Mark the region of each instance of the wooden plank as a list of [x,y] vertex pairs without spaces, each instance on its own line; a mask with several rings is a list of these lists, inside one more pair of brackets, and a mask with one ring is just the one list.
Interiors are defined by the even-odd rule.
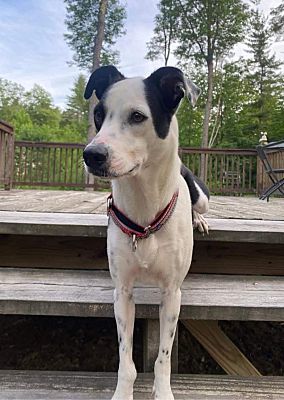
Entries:
[[[90,271],[34,269],[22,268],[0,268],[0,314],[11,314],[54,315],[113,317],[113,283],[107,271]],[[204,275],[192,274],[184,282],[182,289],[182,305],[180,319],[231,320],[253,320],[284,321],[284,277],[217,275]],[[160,303],[160,289],[141,285],[134,288],[134,297],[136,304],[136,318],[158,318],[158,307]]]
[[210,229],[208,237],[195,234],[195,240],[231,242],[260,243],[284,244],[284,221],[267,221],[230,219],[207,219],[209,224]]
[[0,211],[0,234],[38,235],[57,236],[78,236],[101,237],[106,237],[107,225],[108,219],[106,215],[86,214],[54,213],[21,212],[12,212]]
[[182,323],[201,344],[215,360],[224,370],[228,375],[245,376],[261,376],[261,374],[219,327],[217,321],[206,321],[186,320],[182,320]]
[[[26,371],[0,371],[0,383],[1,389],[0,396],[0,400],[103,400],[110,399],[114,391],[116,383],[116,374],[108,373],[68,372]],[[284,400],[284,377],[243,378],[237,377],[215,376],[185,375],[172,375],[172,388],[175,396],[175,400],[244,400]],[[135,400],[148,400],[152,399],[153,376],[149,374],[139,374],[134,387],[134,396]]]
[[[106,238],[84,237],[44,236],[28,235],[0,235],[0,266],[5,267],[56,268],[63,268],[68,269],[72,268],[83,269],[108,269],[108,262],[106,254]],[[193,258],[189,274],[194,273],[253,275],[284,275],[283,250],[283,244],[277,244],[243,243],[228,243],[204,241],[196,241],[194,248]]]
[[68,269],[72,268],[87,269],[108,269],[108,262],[106,252],[106,238],[86,237],[42,236],[28,235],[0,235],[0,266],[5,267],[18,267],[41,268],[59,268]]
[[[77,236],[106,237],[108,219],[106,215],[96,214],[45,213],[27,212],[18,212],[0,211],[0,234],[42,235],[63,236]],[[194,237],[196,241],[219,241],[228,242],[263,243],[284,244],[284,221],[266,221],[242,220],[208,219],[210,227],[209,235],[203,236],[195,230]]]
[[284,275],[283,248],[283,244],[257,243],[247,243],[208,241],[196,241],[194,246],[193,255],[190,273],[204,273],[227,274],[250,275]]
[[[0,189],[0,210],[6,211],[55,212],[84,213],[106,213],[106,204],[107,192],[82,191],[67,190],[69,191],[55,190],[14,190],[8,193]],[[215,218],[261,220],[284,220],[283,203],[283,198],[272,198],[269,203],[260,200],[255,196],[248,196],[244,197],[236,196],[211,196],[209,213],[207,215],[208,218]],[[61,181],[59,175],[57,180]],[[18,176],[17,180],[21,180]]]
[[[48,236],[24,235],[0,235],[0,266],[5,267],[55,268],[98,269],[108,269],[108,262],[106,254],[106,238],[84,237]],[[284,275],[283,250],[283,244],[277,244],[243,243],[228,243],[204,241],[195,241],[193,258],[189,274],[194,273],[253,275]]]

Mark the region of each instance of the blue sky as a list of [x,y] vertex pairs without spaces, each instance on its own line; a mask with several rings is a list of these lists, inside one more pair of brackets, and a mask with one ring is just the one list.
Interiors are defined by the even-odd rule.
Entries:
[[[0,77],[22,84],[27,89],[31,88],[34,83],[38,83],[51,93],[57,106],[64,108],[66,97],[69,93],[75,78],[80,72],[76,66],[71,67],[66,63],[72,59],[72,53],[65,42],[63,36],[66,29],[64,24],[65,12],[65,6],[63,0],[0,0],[0,27]],[[146,51],[146,43],[151,38],[153,30],[153,20],[157,10],[157,0],[128,0],[127,9],[128,15],[126,25],[127,34],[118,40],[117,47],[120,52],[120,70],[128,76],[147,75],[162,64],[158,61],[154,63],[144,59]],[[262,0],[262,9],[267,10],[280,4],[281,0]],[[284,42],[275,45],[274,50],[278,56],[284,60]]]

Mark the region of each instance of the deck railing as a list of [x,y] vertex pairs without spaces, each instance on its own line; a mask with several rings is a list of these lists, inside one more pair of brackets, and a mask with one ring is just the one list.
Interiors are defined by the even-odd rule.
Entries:
[[[15,148],[14,179],[13,185],[17,187],[34,187],[75,188],[82,189],[88,187],[93,187],[96,189],[109,188],[109,181],[95,179],[95,184],[89,182],[84,170],[82,159],[82,152],[85,144],[15,141]],[[257,173],[257,159],[255,150],[229,149],[180,148],[180,155],[184,164],[188,166],[197,176],[199,175],[201,154],[205,154],[207,161],[207,183],[212,193],[219,194],[236,194],[255,193],[257,186],[256,177]]]
[[237,194],[256,193],[257,183],[257,155],[255,150],[251,149],[242,149],[190,148],[180,148],[179,152],[183,163],[191,169],[195,175],[200,176],[201,155],[204,154],[207,167],[206,170],[206,182],[212,193],[217,194]]
[[13,177],[14,153],[14,134],[13,127],[5,122],[0,120],[0,186],[4,186],[5,189],[10,189],[12,186]]

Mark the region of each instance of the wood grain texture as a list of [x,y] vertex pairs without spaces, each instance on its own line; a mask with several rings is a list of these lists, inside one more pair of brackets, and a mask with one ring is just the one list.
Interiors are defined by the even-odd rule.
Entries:
[[283,244],[259,243],[230,242],[196,241],[194,247],[192,263],[190,269],[190,273],[204,273],[227,274],[250,275],[284,275],[284,260],[283,262],[284,253]]
[[[89,373],[22,371],[0,371],[0,400],[110,400],[115,388],[116,382],[116,374],[108,373]],[[246,378],[220,376],[172,375],[172,388],[176,400],[260,400],[284,400],[284,377],[276,377]],[[134,400],[149,400],[153,398],[151,395],[153,383],[153,376],[149,374],[139,374],[134,387]]]
[[252,364],[237,347],[219,327],[217,321],[182,320],[182,323],[209,353],[214,359],[223,369],[228,375],[243,376],[261,376],[260,372]]
[[[59,213],[19,212],[0,211],[0,234],[35,235],[60,236],[106,237],[108,220],[106,215],[98,214],[81,214]],[[210,226],[210,231],[209,235],[203,236],[195,230],[194,237],[195,241],[213,241],[236,242],[284,244],[284,221],[235,220],[219,219],[207,219]]]
[[[7,314],[65,315],[70,316],[93,316],[104,317],[113,316],[113,284],[107,271],[93,271],[59,270],[16,268],[0,268],[0,313]],[[182,305],[180,318],[184,319],[227,320],[256,320],[279,321],[284,320],[284,277],[217,275],[204,275],[192,274],[184,282],[182,289]],[[142,318],[158,318],[158,307],[160,303],[160,291],[156,288],[142,286],[134,288],[134,297],[136,304],[136,316]]]
[[[48,268],[108,269],[108,262],[106,254],[106,238],[62,236],[10,235],[0,235],[0,266],[11,267]],[[253,275],[284,275],[283,244],[251,243],[196,241],[194,250],[190,273]]]
[[[109,194],[105,192],[83,191],[74,191],[70,190],[66,191],[58,190],[16,190],[14,189],[8,193],[0,189],[0,210],[5,211],[56,212],[79,213],[93,213],[106,214],[106,199]],[[283,198],[271,198],[270,202],[260,201],[257,196],[247,196],[243,197],[235,196],[211,196],[210,201],[210,209],[207,215],[208,218],[244,219],[267,220],[284,220],[283,202]]]
[[108,269],[108,263],[106,251],[106,238],[82,237],[47,236],[23,235],[0,235],[0,266],[5,267],[53,268],[63,268],[67,269],[71,268],[84,269]]

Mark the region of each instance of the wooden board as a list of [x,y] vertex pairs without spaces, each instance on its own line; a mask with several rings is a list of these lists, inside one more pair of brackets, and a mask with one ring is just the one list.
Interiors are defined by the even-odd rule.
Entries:
[[[26,189],[22,190],[16,190],[14,189],[8,192],[0,189],[0,210],[5,211],[56,212],[79,213],[106,213],[106,199],[109,193],[103,192],[64,190],[30,190]],[[273,198],[268,202],[259,200],[257,196],[211,196],[210,201],[210,208],[207,217],[212,218],[243,219],[274,220],[284,220],[283,204],[284,198]]]
[[[115,388],[116,382],[116,375],[111,373],[64,372],[12,371],[0,371],[0,400],[98,400],[110,400]],[[241,378],[222,376],[172,375],[172,388],[176,400],[264,400],[284,400],[284,377]],[[140,374],[135,384],[134,400],[149,400],[154,398],[151,395],[153,383],[153,376],[149,374]]]
[[186,320],[182,320],[182,323],[208,352],[212,357],[223,369],[228,375],[243,376],[261,376],[261,374],[220,328],[217,321]]
[[[108,271],[93,271],[59,270],[16,268],[0,268],[0,314],[11,314],[52,315],[113,317],[113,285]],[[253,320],[284,321],[284,277],[263,277],[224,275],[204,275],[192,274],[185,281],[182,287],[182,306],[180,319],[233,320]],[[140,286],[134,289],[134,297],[136,304],[136,318],[158,318],[158,307],[160,303],[160,289],[144,286]]]
[[[18,235],[0,235],[0,266],[5,267],[55,268],[68,269],[72,268],[83,269],[108,269],[108,262],[106,254],[106,238],[87,237]],[[284,275],[283,244],[251,243],[220,242],[200,241],[195,241],[193,257],[190,273],[205,273],[251,275]]]
[[87,237],[41,236],[29,235],[0,235],[0,266],[5,267],[18,267],[41,268],[61,268],[68,269],[72,268],[83,269],[108,269],[108,263],[106,251],[106,238]]
[[[0,234],[37,235],[60,236],[77,236],[100,237],[106,237],[108,220],[106,215],[100,214],[86,214],[52,213],[17,212],[0,211]],[[200,233],[195,231],[194,238],[198,241],[250,242],[253,243],[269,243],[284,244],[284,221],[235,220],[217,219],[208,219],[210,227],[209,235],[202,236]]]
[[204,273],[227,274],[250,275],[284,275],[284,253],[283,244],[235,242],[228,242],[208,241],[196,241],[194,247],[192,262],[190,270],[191,273]]

